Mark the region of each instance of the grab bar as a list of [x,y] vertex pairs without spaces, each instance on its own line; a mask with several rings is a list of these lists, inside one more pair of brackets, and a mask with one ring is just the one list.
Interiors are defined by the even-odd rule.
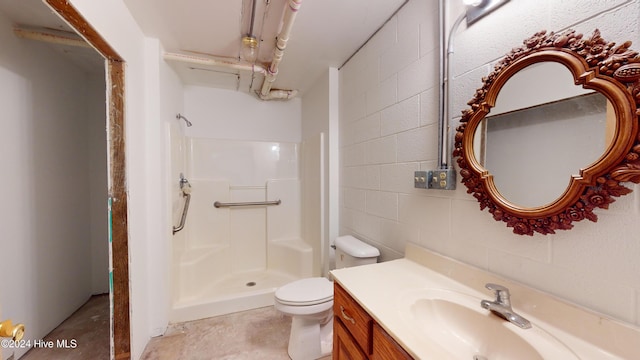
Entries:
[[224,203],[217,201],[214,202],[214,207],[218,208],[227,207],[253,206],[257,206],[266,205],[266,206],[279,205],[281,204],[281,200],[277,199],[279,200],[272,201],[254,202],[248,202],[228,203]]
[[180,221],[180,223],[177,227],[173,226],[173,234],[174,234],[180,231],[184,228],[186,220],[186,218],[189,206],[191,195],[190,193],[184,193],[182,197],[186,198],[185,203]]
[[191,195],[191,185],[188,180],[184,177],[183,173],[180,173],[179,186],[182,192],[185,199],[185,203],[181,217],[180,223],[177,227],[173,226],[173,234],[174,234],[180,231],[184,228],[188,211]]

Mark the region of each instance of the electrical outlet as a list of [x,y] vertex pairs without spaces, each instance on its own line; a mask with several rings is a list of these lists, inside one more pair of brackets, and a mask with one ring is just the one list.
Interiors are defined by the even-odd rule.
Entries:
[[428,172],[427,177],[427,189],[434,189],[455,190],[456,186],[456,171],[452,168],[441,170],[432,170]]
[[414,187],[417,188],[421,188],[426,189],[427,187],[427,172],[425,171],[415,171],[414,174]]

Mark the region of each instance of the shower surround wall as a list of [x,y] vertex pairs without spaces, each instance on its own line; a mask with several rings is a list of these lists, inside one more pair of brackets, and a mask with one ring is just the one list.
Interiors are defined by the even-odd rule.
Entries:
[[[632,194],[620,198],[605,211],[598,211],[598,223],[586,221],[576,223],[574,229],[547,236],[524,237],[515,235],[503,223],[494,221],[489,213],[480,210],[478,203],[460,183],[455,191],[413,189],[413,171],[437,169],[438,69],[437,0],[411,0],[340,71],[340,113],[341,189],[340,232],[354,234],[381,248],[382,260],[402,257],[406,243],[411,242],[500,275],[513,279],[628,323],[640,325],[640,266],[638,261],[640,224],[640,188],[634,184]],[[493,66],[494,62],[534,33],[543,29],[557,31],[570,27],[588,36],[597,27],[607,41],[623,42],[632,39],[634,50],[640,49],[640,1],[587,1],[519,0],[509,2],[468,29],[463,26],[456,35],[452,85],[452,115],[457,116]],[[454,7],[448,16],[450,25],[463,10],[457,1],[448,1]],[[449,126],[454,130],[458,122],[456,117]]]
[[[174,247],[178,294],[175,320],[188,320],[270,305],[274,289],[297,278],[311,276],[313,261],[312,248],[300,239],[300,182],[298,178],[298,162],[299,145],[294,143],[260,142],[187,138],[188,178],[192,186],[186,238],[181,247]],[[214,207],[213,202],[230,203],[270,201],[281,200],[281,204],[276,206]]]
[[[173,305],[171,321],[185,321],[264,306],[272,305],[274,289],[296,279],[311,276],[314,272],[314,248],[302,239],[300,161],[302,148],[299,131],[288,134],[289,126],[276,136],[259,128],[277,122],[276,127],[282,127],[289,121],[299,126],[299,104],[265,103],[247,95],[224,90],[196,87],[185,87],[185,113],[194,126],[190,128],[180,126],[187,136],[172,136],[173,168],[182,167],[185,176],[191,183],[191,201],[185,228],[173,237]],[[256,202],[282,200],[278,206],[214,207],[214,202]],[[176,182],[172,188],[174,224],[178,222],[183,204]]]

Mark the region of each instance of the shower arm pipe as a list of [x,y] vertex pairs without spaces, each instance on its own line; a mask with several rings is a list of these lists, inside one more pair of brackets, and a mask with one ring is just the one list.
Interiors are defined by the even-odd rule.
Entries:
[[440,0],[439,5],[440,29],[441,33],[440,40],[440,77],[441,81],[440,92],[440,99],[442,99],[439,110],[440,115],[439,120],[439,146],[438,150],[439,154],[439,165],[440,169],[448,169],[450,156],[449,151],[449,127],[450,105],[450,96],[451,62],[451,56],[454,52],[453,45],[454,45],[453,38],[461,23],[466,17],[466,12],[463,12],[456,20],[449,32],[447,41],[447,34],[445,28],[445,21],[446,13],[444,4],[446,0]]
[[282,27],[276,38],[276,43],[273,54],[273,59],[267,70],[261,89],[259,93],[259,97],[264,100],[279,99],[289,99],[293,97],[297,94],[297,90],[271,90],[272,86],[276,79],[278,72],[278,67],[283,57],[297,13],[303,0],[289,0],[285,9]]
[[185,202],[184,206],[179,225],[177,227],[173,226],[173,232],[174,236],[175,234],[183,229],[185,225],[191,196],[191,195],[192,194],[183,192],[183,197],[185,198]]
[[186,117],[179,113],[176,115],[176,119],[180,120],[184,120],[186,124],[187,127],[191,127],[192,125],[192,124]]
[[166,53],[162,56],[165,60],[174,61],[195,65],[212,66],[220,67],[232,70],[245,71],[266,75],[268,70],[263,66],[259,64],[254,64],[246,62],[234,62],[197,56],[175,53]]

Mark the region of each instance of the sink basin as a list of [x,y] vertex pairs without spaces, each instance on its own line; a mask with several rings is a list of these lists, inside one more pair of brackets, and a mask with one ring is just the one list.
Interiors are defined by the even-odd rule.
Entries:
[[566,360],[579,359],[570,349],[547,331],[539,326],[531,319],[532,329],[523,329],[480,307],[480,298],[455,291],[436,289],[421,289],[400,294],[398,307],[402,321],[416,331],[413,333],[433,342],[439,358],[475,360],[492,360],[511,359],[526,360],[561,359]]

